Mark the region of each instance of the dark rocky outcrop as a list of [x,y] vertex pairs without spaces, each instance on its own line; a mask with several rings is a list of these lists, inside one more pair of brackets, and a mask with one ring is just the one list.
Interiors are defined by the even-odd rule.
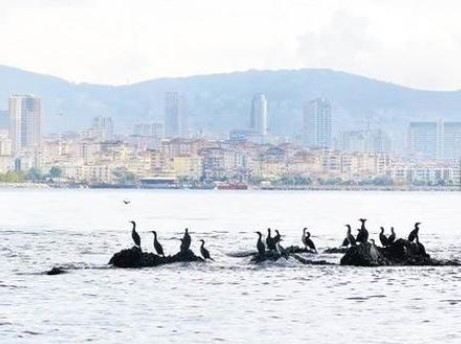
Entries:
[[125,268],[130,268],[153,267],[161,265],[182,262],[204,261],[203,258],[197,256],[190,250],[178,252],[178,253],[172,256],[159,256],[153,253],[147,253],[143,252],[137,247],[133,247],[130,249],[126,249],[114,254],[108,263],[116,267]]
[[403,239],[399,239],[388,247],[378,247],[368,243],[350,247],[341,259],[340,264],[342,265],[361,266],[457,266],[461,265],[461,262],[453,260],[442,260],[434,259],[423,250],[415,243],[411,243],[407,240]]

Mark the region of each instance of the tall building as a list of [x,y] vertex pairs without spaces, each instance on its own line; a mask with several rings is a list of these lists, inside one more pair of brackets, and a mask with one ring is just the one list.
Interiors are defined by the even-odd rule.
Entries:
[[355,152],[364,153],[390,153],[391,149],[391,141],[388,135],[381,128],[376,130],[367,130],[347,131],[342,133],[340,142],[340,146],[341,150],[347,152],[351,153]]
[[408,141],[409,139],[409,152],[412,156],[416,158],[427,159],[434,159],[438,157],[438,146],[439,139],[438,130],[438,126],[437,122],[411,122],[409,126]]
[[445,159],[461,159],[461,122],[445,122],[443,128],[443,155]]
[[165,99],[165,133],[166,137],[170,138],[181,137],[188,137],[187,114],[186,103],[184,95],[177,92],[167,92]]
[[415,158],[426,159],[459,159],[461,156],[461,122],[445,122],[441,121],[435,122],[411,122],[409,126],[408,138],[409,150],[409,154]]
[[100,141],[109,141],[113,140],[113,135],[114,131],[113,126],[113,122],[111,117],[102,116],[94,117],[90,131],[91,131],[91,137],[95,138]]
[[251,107],[250,125],[251,129],[257,133],[262,136],[267,136],[267,102],[266,98],[264,94],[258,94],[253,97]]
[[39,98],[32,95],[16,94],[9,97],[9,120],[10,128],[9,133],[12,144],[12,150],[14,154],[19,154],[23,149],[40,147],[41,141],[41,102]]
[[330,148],[332,143],[332,111],[331,104],[325,98],[317,98],[304,104],[303,115],[303,127],[305,143],[306,143],[308,147],[317,148]]

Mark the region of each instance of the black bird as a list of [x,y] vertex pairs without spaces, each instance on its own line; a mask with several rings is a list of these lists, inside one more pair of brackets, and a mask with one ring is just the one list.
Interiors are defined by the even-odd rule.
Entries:
[[308,246],[311,250],[314,250],[317,254],[317,251],[315,245],[311,239],[310,238],[311,235],[310,232],[306,232],[306,236],[304,238],[304,243],[307,249]]
[[356,238],[356,241],[361,243],[363,244],[367,242],[368,241],[369,233],[365,226],[366,219],[360,219],[360,220],[362,224],[358,234]]
[[136,231],[136,225],[135,221],[130,221],[130,224],[131,222],[133,226],[132,229],[132,238],[134,242],[137,247],[141,248],[141,240],[139,235]]
[[123,203],[127,205],[128,204],[131,202],[128,200],[123,200]]
[[276,244],[281,241],[281,236],[278,230],[276,228],[275,231],[277,233],[273,238],[275,244]]
[[421,242],[420,244],[419,237],[419,235],[416,235],[416,242],[418,255],[419,254],[423,256],[427,256],[427,254],[424,246]]
[[387,239],[387,243],[389,246],[395,242],[396,236],[394,229],[394,227],[391,227],[391,233]]
[[184,239],[182,238],[178,239],[181,241],[180,248],[180,252],[183,253],[187,252],[189,248],[187,247],[186,246],[184,242]]
[[262,236],[261,232],[257,231],[259,232],[255,232],[258,234],[257,249],[260,257],[266,256],[265,255],[265,246],[262,240]]
[[210,255],[209,251],[204,247],[205,242],[202,238],[202,240],[200,240],[202,244],[201,245],[200,250],[201,254],[205,260],[208,259],[212,260],[213,261],[215,260],[211,258]]
[[379,238],[382,245],[384,247],[388,246],[388,239],[384,233],[384,229],[383,227],[379,227],[381,228],[381,231],[379,235]]
[[268,233],[266,239],[266,244],[269,250],[274,251],[276,248],[274,239],[271,236],[271,230],[269,227],[267,230]]
[[158,255],[164,256],[164,253],[162,245],[158,242],[157,237],[157,233],[156,231],[152,231],[152,232],[154,236],[154,240],[153,245]]
[[418,221],[416,224],[415,222],[415,226],[414,230],[411,231],[408,237],[408,241],[411,242],[413,242],[418,235],[419,233],[419,227],[420,223]]
[[185,231],[182,242],[185,248],[185,251],[189,250],[191,243],[191,238],[188,232],[188,228],[186,228]]
[[346,237],[343,241],[342,247],[343,246],[347,247],[348,245],[355,246],[356,246],[356,242],[355,238],[351,233],[351,226],[348,224],[346,225],[347,229],[347,233]]

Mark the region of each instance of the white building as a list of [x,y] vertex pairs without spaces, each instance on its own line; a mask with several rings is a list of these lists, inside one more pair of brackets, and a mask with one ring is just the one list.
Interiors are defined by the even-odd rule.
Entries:
[[9,107],[10,129],[9,134],[12,141],[12,150],[14,154],[20,154],[23,149],[28,148],[38,148],[41,144],[41,103],[40,99],[32,95],[15,94],[9,98]]

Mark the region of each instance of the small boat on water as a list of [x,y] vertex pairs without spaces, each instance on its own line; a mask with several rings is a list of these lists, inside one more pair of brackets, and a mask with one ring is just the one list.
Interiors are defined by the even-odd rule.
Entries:
[[216,189],[221,190],[246,190],[248,189],[248,185],[244,183],[239,182],[237,183],[223,182],[225,183],[218,183],[217,182]]

